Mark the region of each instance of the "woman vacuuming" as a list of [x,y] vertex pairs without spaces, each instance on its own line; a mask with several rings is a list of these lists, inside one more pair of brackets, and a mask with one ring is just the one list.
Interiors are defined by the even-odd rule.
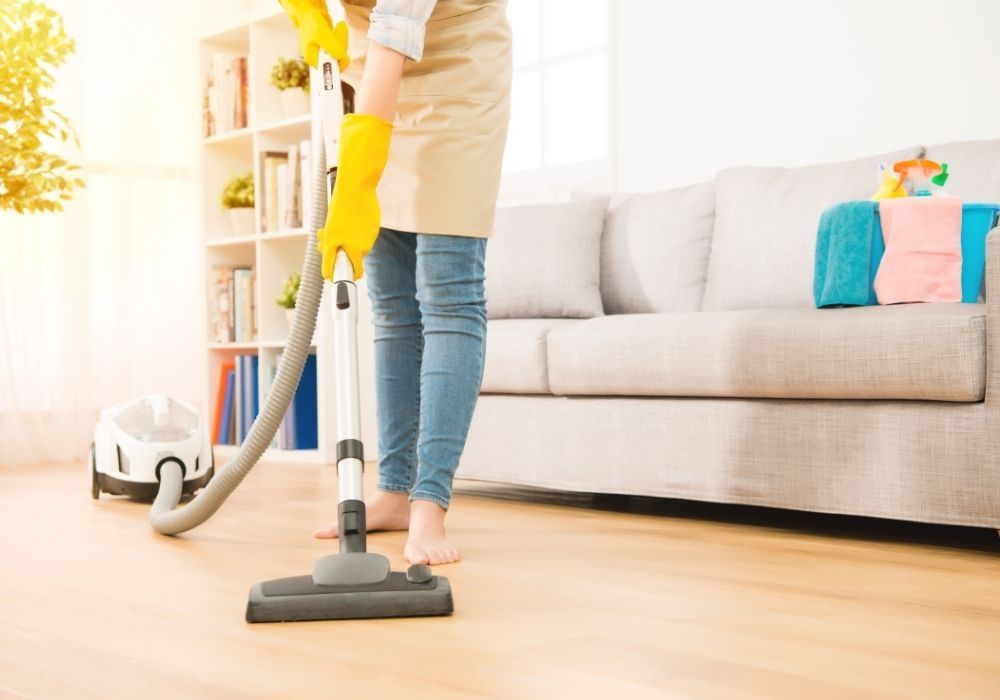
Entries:
[[[410,563],[441,564],[459,560],[459,550],[446,538],[445,517],[450,503],[453,477],[465,445],[482,378],[486,335],[484,260],[487,238],[491,234],[508,122],[511,73],[511,33],[504,13],[506,0],[345,0],[346,23],[333,27],[324,0],[280,0],[299,29],[302,54],[314,66],[319,47],[340,63],[344,80],[356,88],[355,114],[346,115],[342,126],[338,174],[324,228],[318,233],[324,276],[330,279],[337,248],[343,248],[353,263],[356,279],[366,271],[373,314],[379,461],[378,491],[366,501],[368,530],[409,530],[404,556]],[[316,531],[315,537],[332,538],[338,535],[336,524]]]

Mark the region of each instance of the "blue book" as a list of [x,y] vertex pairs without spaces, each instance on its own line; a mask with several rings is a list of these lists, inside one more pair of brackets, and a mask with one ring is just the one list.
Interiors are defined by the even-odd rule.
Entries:
[[284,448],[289,450],[296,449],[295,440],[295,433],[294,429],[295,423],[295,400],[293,395],[293,399],[289,404],[283,423]]
[[318,421],[317,364],[315,355],[310,354],[307,358],[298,388],[293,399],[294,409],[294,418],[291,429],[293,435],[294,449],[318,449]]
[[235,370],[228,370],[226,380],[226,386],[221,416],[219,432],[216,440],[218,444],[230,444],[230,435],[233,417],[233,405],[235,386]]
[[234,357],[235,371],[235,381],[233,401],[233,420],[231,428],[231,444],[242,444],[243,411],[244,371],[241,354]]
[[255,408],[257,401],[258,392],[256,355],[239,355],[236,360],[240,370],[240,389],[239,393],[240,405],[239,414],[240,418],[238,442],[242,443],[245,439],[256,415]]
[[248,434],[259,413],[260,406],[259,357],[256,355],[249,355],[248,360],[249,387],[248,391],[250,399],[246,432]]

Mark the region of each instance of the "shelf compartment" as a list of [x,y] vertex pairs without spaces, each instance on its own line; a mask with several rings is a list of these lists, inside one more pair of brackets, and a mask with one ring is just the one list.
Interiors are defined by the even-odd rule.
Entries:
[[211,237],[207,239],[205,245],[210,248],[219,248],[233,246],[253,246],[257,238],[257,235],[252,235],[236,237],[235,236],[227,238],[223,236]]
[[276,121],[258,128],[258,132],[262,135],[284,143],[297,143],[301,141],[310,139],[311,133],[311,113],[305,113]]
[[293,237],[284,237],[261,239],[261,258],[258,270],[258,284],[260,296],[259,319],[259,338],[262,343],[285,343],[289,329],[284,307],[277,306],[276,300],[281,294],[286,278],[290,275],[301,271],[304,254],[302,235]]
[[253,130],[249,127],[245,127],[203,138],[203,145],[220,149],[224,148],[229,150],[238,151],[245,150],[248,154],[252,148],[252,142]]
[[254,115],[256,124],[268,124],[285,120],[286,116],[280,92],[270,81],[271,72],[279,57],[290,59],[300,56],[298,48],[298,33],[288,16],[276,15],[265,21],[255,23],[250,26],[250,35],[254,50],[250,58],[251,92],[255,99]]
[[[278,240],[285,239],[303,238],[307,233],[306,229],[302,228],[296,228],[294,229],[288,229],[265,233],[259,236],[262,241]],[[303,240],[300,244],[305,244]]]

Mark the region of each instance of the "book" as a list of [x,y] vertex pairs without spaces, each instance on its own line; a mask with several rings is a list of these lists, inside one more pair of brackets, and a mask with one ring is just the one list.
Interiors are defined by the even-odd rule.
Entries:
[[303,226],[300,203],[301,197],[300,160],[299,146],[294,144],[289,147],[285,186],[282,190],[285,201],[284,216],[282,220],[285,227],[291,229]]
[[204,137],[209,137],[215,134],[215,127],[214,120],[211,108],[209,95],[212,87],[212,78],[211,74],[206,74],[203,78],[202,115],[202,129]]
[[261,183],[258,192],[260,197],[259,201],[261,214],[261,230],[266,232],[279,230],[280,221],[278,209],[279,195],[277,179],[277,166],[288,161],[288,154],[284,151],[266,151],[261,154]]
[[235,102],[235,79],[233,73],[233,55],[226,53],[217,53],[212,56],[212,92],[210,96],[210,103],[216,127],[216,134],[222,134],[233,130],[234,126]]
[[248,82],[247,61],[246,57],[241,56],[235,59],[234,72],[235,87],[234,124],[236,129],[248,127],[248,112],[247,108],[248,86]]
[[289,162],[279,163],[275,167],[276,172],[277,208],[277,229],[282,230],[288,228],[288,223],[289,217],[287,193],[289,185]]
[[256,417],[257,409],[257,355],[239,355],[237,360],[242,369],[241,373],[240,410],[240,420],[238,440],[241,444],[245,440]]
[[226,409],[226,400],[230,372],[234,371],[234,363],[230,362],[224,362],[220,369],[213,425],[212,438],[215,444],[224,444],[228,436],[228,430],[224,433],[221,428],[222,426],[224,413]]
[[232,271],[230,269],[226,284],[226,294],[228,298],[228,308],[229,310],[227,322],[228,326],[228,337],[229,341],[235,340],[235,286]]
[[235,370],[233,400],[233,421],[231,430],[232,444],[238,444],[242,443],[242,433],[241,428],[243,421],[243,411],[244,365],[241,354],[235,357]]
[[[260,404],[261,408],[265,405],[276,375],[276,367],[274,363],[266,363],[261,374]],[[275,436],[272,440],[270,448],[278,448],[278,435],[277,432]]]
[[203,83],[202,113],[203,135],[207,137],[221,134],[248,126],[248,106],[249,90],[247,57],[227,52],[218,52],[209,57],[207,72],[204,76]]
[[214,342],[223,343],[232,341],[231,313],[229,288],[231,273],[231,268],[223,267],[213,267],[210,274],[209,290],[210,294],[210,325]]
[[293,444],[292,449],[316,449],[318,445],[318,396],[316,355],[310,353],[307,357],[299,384],[292,401],[294,408],[291,439]]
[[310,210],[313,187],[312,181],[313,175],[311,168],[312,154],[311,141],[306,140],[299,143],[299,190],[301,225],[308,227],[310,223]]
[[216,444],[233,444],[232,435],[234,401],[235,399],[235,368],[233,364],[229,362],[229,367],[225,373],[225,391],[221,414],[220,426],[216,438]]
[[241,354],[235,356],[235,421],[236,427],[234,440],[236,444],[242,443],[246,438],[259,412],[260,407],[258,377],[259,373],[259,357],[255,354]]
[[251,342],[256,338],[254,312],[255,308],[254,299],[254,272],[252,268],[234,268],[232,272],[234,283],[234,300],[233,313],[235,326],[234,331],[234,341],[239,342]]

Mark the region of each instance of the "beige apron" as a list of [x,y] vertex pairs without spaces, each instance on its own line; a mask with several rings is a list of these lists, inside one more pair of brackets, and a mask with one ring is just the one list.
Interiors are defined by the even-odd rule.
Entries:
[[[426,27],[424,55],[420,62],[406,60],[388,162],[378,189],[382,226],[402,231],[488,238],[492,230],[510,111],[511,55],[511,32],[505,16],[506,0],[438,0]],[[367,49],[369,16],[376,0],[343,0],[349,30],[349,51],[352,61],[343,78],[355,88],[359,86]]]

